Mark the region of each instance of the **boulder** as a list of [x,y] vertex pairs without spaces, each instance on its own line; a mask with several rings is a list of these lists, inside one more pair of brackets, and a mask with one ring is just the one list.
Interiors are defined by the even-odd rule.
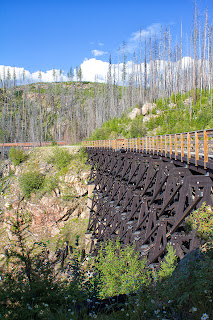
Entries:
[[141,109],[137,108],[134,108],[128,115],[129,119],[130,117],[132,121],[134,118],[135,120],[136,116],[141,115]]
[[154,103],[145,103],[142,108],[141,111],[142,111],[142,115],[146,115],[149,111],[150,112],[158,106]]
[[149,114],[150,115],[145,115],[143,118],[143,122],[147,122],[148,121],[152,118],[155,118],[159,115],[155,115]]

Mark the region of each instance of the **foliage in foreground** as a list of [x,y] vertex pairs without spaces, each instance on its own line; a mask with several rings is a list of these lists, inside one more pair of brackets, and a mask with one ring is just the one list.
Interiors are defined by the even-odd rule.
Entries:
[[94,266],[98,273],[99,277],[98,282],[99,294],[100,298],[103,298],[113,296],[120,294],[127,294],[131,292],[134,292],[140,288],[144,285],[148,285],[150,281],[149,273],[145,268],[146,263],[145,259],[139,261],[139,253],[136,252],[134,247],[130,246],[124,247],[126,248],[122,248],[118,240],[115,244],[110,240],[104,249],[102,245],[100,250]]
[[[22,212],[17,212],[15,217],[11,224],[11,231],[13,235],[13,240],[5,252],[5,265],[1,268],[0,293],[0,313],[3,319],[84,319],[96,318],[102,320],[120,319],[145,320],[164,319],[171,320],[178,319],[197,320],[212,319],[213,279],[213,263],[212,245],[204,253],[199,249],[192,252],[177,264],[175,253],[172,246],[168,246],[168,251],[165,261],[161,265],[160,270],[156,272],[144,269],[144,261],[139,262],[133,248],[129,247],[122,249],[118,241],[114,245],[110,242],[100,250],[96,260],[88,256],[82,262],[77,247],[64,266],[57,268],[50,257],[44,243],[29,242],[28,221]],[[101,303],[96,298],[111,295],[116,295],[124,292],[128,294],[126,303],[120,304],[116,302],[116,297],[105,303],[103,308],[97,311],[97,306]],[[209,208],[205,205],[200,210],[201,214]],[[208,220],[212,220],[212,210]],[[95,309],[90,307],[94,303]],[[84,307],[81,301],[85,301]]]

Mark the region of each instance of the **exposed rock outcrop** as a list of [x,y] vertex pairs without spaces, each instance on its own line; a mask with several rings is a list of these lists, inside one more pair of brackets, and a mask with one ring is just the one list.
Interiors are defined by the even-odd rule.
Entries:
[[66,225],[69,218],[89,219],[89,210],[87,206],[87,197],[85,197],[88,192],[87,180],[89,177],[89,173],[88,169],[80,169],[74,170],[74,165],[69,168],[65,174],[56,171],[54,166],[45,161],[45,150],[40,150],[36,157],[36,163],[30,164],[39,170],[43,175],[58,176],[58,186],[51,192],[32,193],[30,198],[24,198],[22,202],[20,203],[22,196],[18,180],[21,174],[26,168],[30,160],[25,164],[15,167],[10,163],[5,166],[5,171],[3,170],[2,175],[6,177],[13,171],[7,191],[1,195],[1,209],[3,213],[3,218],[0,224],[6,231],[10,239],[11,237],[10,226],[8,223],[18,208],[27,212],[31,220],[30,232],[32,233],[32,237],[41,239],[45,237],[53,237],[59,234]]
[[143,116],[144,115],[145,115],[149,112],[150,112],[158,106],[154,103],[145,103],[142,108],[141,111]]
[[141,109],[137,108],[134,108],[128,115],[128,117],[132,120],[136,118],[136,116],[141,115]]

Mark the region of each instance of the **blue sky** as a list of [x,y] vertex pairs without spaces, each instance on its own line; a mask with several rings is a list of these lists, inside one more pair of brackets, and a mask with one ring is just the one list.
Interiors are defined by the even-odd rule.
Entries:
[[[173,37],[180,36],[180,28],[181,16],[183,23],[183,33],[189,32],[193,20],[194,0],[109,0],[105,1],[87,0],[76,1],[72,0],[26,0],[2,0],[0,8],[1,38],[0,65],[22,67],[32,72],[39,70],[45,71],[53,68],[61,69],[65,72],[72,66],[80,65],[86,59],[96,58],[104,61],[108,61],[110,52],[112,56],[112,60],[116,63],[116,51],[122,44],[124,40],[134,46],[134,33],[138,32],[141,26],[142,30],[148,30],[154,26],[157,28],[161,25],[171,25]],[[212,18],[213,6],[213,0],[197,0],[197,4],[199,11],[199,15],[203,15],[204,9],[208,7],[210,17]],[[106,54],[97,56],[99,51]]]

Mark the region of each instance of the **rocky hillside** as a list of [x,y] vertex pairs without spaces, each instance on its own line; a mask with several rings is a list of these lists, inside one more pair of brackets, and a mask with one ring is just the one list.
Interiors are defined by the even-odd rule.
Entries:
[[[54,251],[66,241],[73,245],[78,235],[81,247],[86,249],[86,243],[84,234],[87,228],[89,213],[87,206],[87,181],[90,172],[89,167],[85,166],[85,155],[76,147],[71,147],[67,148],[61,147],[48,147],[34,149],[29,151],[27,160],[16,166],[10,159],[6,160],[2,163],[1,178],[1,200],[0,204],[1,208],[0,237],[1,244],[0,251],[2,254],[12,236],[10,229],[12,219],[15,217],[17,210],[24,213],[30,224],[30,239],[34,241],[44,241],[49,243],[49,247]],[[58,154],[63,155],[63,153],[70,156],[66,164],[54,158]],[[41,178],[42,184],[40,184],[38,178]],[[31,184],[31,190],[28,188]],[[27,183],[28,189],[25,188]],[[33,179],[35,180],[34,186]]]

